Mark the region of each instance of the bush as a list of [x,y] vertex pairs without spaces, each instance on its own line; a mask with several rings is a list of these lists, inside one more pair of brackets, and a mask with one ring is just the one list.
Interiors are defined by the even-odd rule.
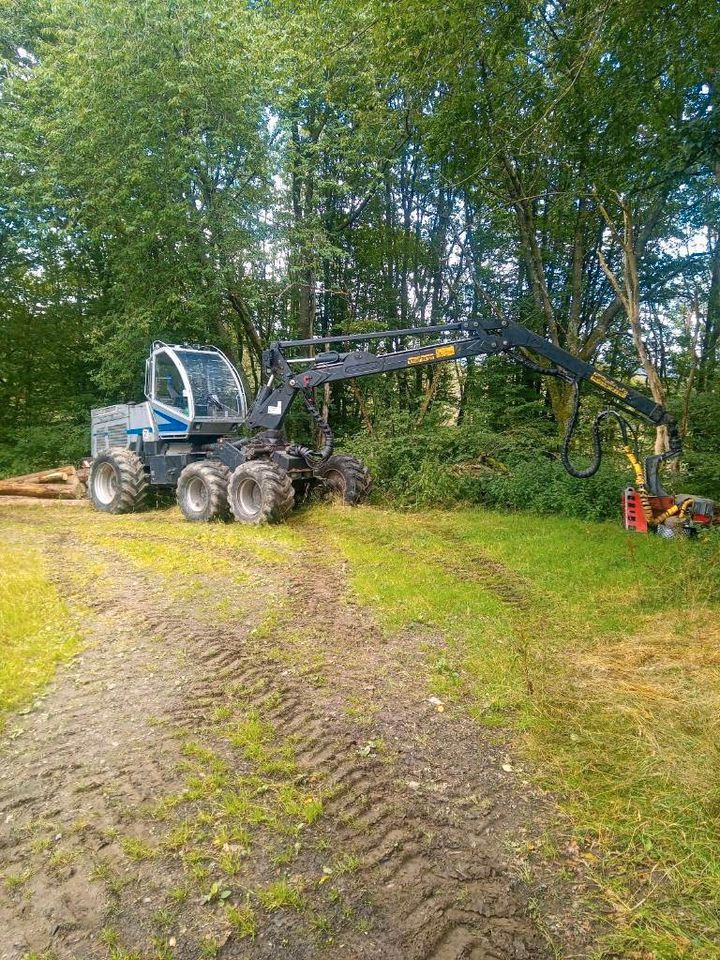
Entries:
[[710,498],[720,502],[720,455],[716,453],[707,453],[688,450],[682,455],[685,469],[685,479],[682,485],[683,492],[691,493],[701,496]]
[[0,476],[5,477],[24,474],[61,465],[76,463],[90,454],[89,424],[79,425],[75,422],[62,422],[43,426],[32,426],[0,442]]
[[628,471],[607,455],[598,474],[589,480],[577,480],[567,474],[558,459],[559,440],[552,429],[525,425],[502,434],[493,433],[470,422],[459,427],[433,423],[419,430],[406,419],[396,417],[382,432],[371,436],[365,433],[349,437],[340,445],[365,460],[373,476],[375,498],[408,507],[448,507],[473,503],[504,509],[530,509],[542,514],[558,513],[585,519],[598,520],[619,516],[621,490],[633,480]]
[[690,411],[691,430],[685,446],[684,460],[687,482],[684,491],[720,500],[720,393],[716,390],[696,395],[692,401]]

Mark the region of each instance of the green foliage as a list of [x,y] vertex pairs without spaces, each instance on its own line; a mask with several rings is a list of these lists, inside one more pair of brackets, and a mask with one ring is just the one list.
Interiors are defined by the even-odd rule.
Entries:
[[688,449],[685,457],[689,490],[720,500],[720,392],[716,386],[714,390],[701,393],[693,398],[690,411],[690,422],[693,426],[688,441]]
[[[237,328],[243,322],[231,304],[230,292],[238,305],[251,298],[252,285],[245,282],[245,263],[252,263],[261,237],[259,210],[267,189],[267,154],[260,63],[263,34],[261,24],[250,8],[241,5],[230,10],[224,0],[207,3],[183,0],[175,4],[63,0],[57,4],[41,4],[39,16],[44,28],[34,37],[32,70],[23,62],[10,74],[5,95],[14,108],[7,116],[15,149],[13,171],[24,206],[49,222],[58,252],[86,266],[89,289],[76,303],[92,342],[85,347],[105,391],[134,390],[146,348],[152,338],[217,340],[237,357],[241,352]],[[25,179],[26,169],[42,169],[40,180]]]
[[431,423],[421,429],[413,428],[407,417],[399,416],[384,424],[383,432],[372,435],[364,433],[345,439],[342,447],[365,459],[373,476],[376,496],[403,506],[417,507],[454,506],[469,502],[506,509],[532,509],[542,514],[558,513],[590,520],[618,518],[621,489],[632,480],[627,472],[607,456],[599,474],[589,480],[577,480],[567,475],[558,458],[559,439],[532,425],[518,426],[506,433],[494,433],[470,421],[460,426]]
[[684,458],[687,481],[683,489],[699,495],[720,501],[720,453],[705,453],[692,451],[687,452]]
[[6,435],[0,442],[0,476],[14,476],[39,470],[55,465],[76,464],[90,454],[90,436],[88,423],[80,425],[70,422],[63,422],[29,426],[14,437]]
[[[0,0],[0,312],[7,349],[0,351],[0,472],[11,473],[73,459],[86,452],[79,430],[92,404],[140,399],[144,357],[152,339],[218,343],[260,383],[260,346],[273,339],[462,320],[502,312],[627,381],[639,362],[622,305],[600,262],[623,277],[620,237],[620,199],[628,200],[635,220],[643,334],[671,401],[680,410],[690,394],[690,479],[700,493],[718,491],[717,442],[709,437],[720,417],[711,390],[720,339],[720,265],[716,63],[720,54],[718,12],[691,0],[680,18],[671,0],[534,4],[363,0],[232,2],[228,0],[41,0],[17,4]],[[590,516],[606,516],[616,478],[610,469],[583,487],[558,472],[554,420],[564,423],[568,392],[527,370],[494,360],[420,370],[334,389],[329,403],[333,428],[347,437],[372,422],[379,437],[366,447],[381,489],[403,502],[527,504]],[[406,336],[380,341],[380,353],[419,343]],[[299,416],[287,425],[299,441],[313,442]],[[388,435],[405,431],[393,450]]]
[[[57,666],[78,651],[80,640],[69,610],[48,578],[43,560],[37,552],[10,544],[6,538],[0,550],[0,575],[3,585],[0,601],[0,645],[2,652],[0,663],[0,731],[4,724],[4,713],[11,708],[16,708],[37,693],[52,677]],[[32,596],[32,603],[27,602]]]

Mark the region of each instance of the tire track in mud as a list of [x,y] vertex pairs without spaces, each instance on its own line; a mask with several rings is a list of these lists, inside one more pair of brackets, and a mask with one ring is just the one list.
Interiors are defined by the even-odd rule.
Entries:
[[[74,685],[70,667],[58,678],[56,692],[50,689],[43,703],[22,721],[26,727],[11,749],[4,750],[0,783],[3,799],[0,815],[4,875],[24,878],[16,894],[0,898],[0,957],[16,959],[27,955],[88,958],[107,955],[98,939],[109,906],[103,885],[93,882],[92,873],[100,853],[118,874],[128,866],[114,835],[126,829],[138,833],[137,810],[171,782],[173,746],[154,731],[150,734],[140,719],[143,689],[139,687],[137,700],[116,688],[108,689],[106,666],[90,649],[79,660],[83,668],[102,678],[100,683]],[[147,831],[142,839],[153,838]]]
[[[210,606],[166,598],[151,573],[116,560],[123,573],[123,587],[114,596],[96,595],[89,600],[100,620],[121,619],[128,636],[157,637],[162,649],[181,651],[188,661],[186,683],[162,698],[161,726],[202,730],[215,708],[231,696],[259,712],[292,747],[301,771],[319,783],[326,800],[316,829],[334,849],[351,851],[358,864],[358,883],[369,900],[372,925],[361,942],[350,936],[331,953],[335,957],[416,960],[540,960],[548,955],[545,942],[530,917],[526,893],[517,882],[502,843],[531,813],[533,798],[519,798],[498,769],[503,748],[480,736],[472,722],[438,715],[422,692],[424,681],[413,680],[413,654],[402,646],[412,638],[387,641],[367,614],[345,601],[343,576],[329,565],[312,579],[293,572],[283,578],[270,567],[262,569],[256,584],[256,622],[263,607],[288,601],[291,609],[270,640],[275,647],[291,649],[297,629],[311,630],[311,643],[328,657],[331,669],[326,687],[313,685],[313,670],[292,656],[287,660],[266,655],[269,641],[254,641],[248,631],[252,622],[218,624]],[[99,797],[106,822],[124,822],[126,813],[162,795],[176,778],[177,745],[168,729],[159,729],[149,758],[147,740],[137,743],[138,763],[132,748],[104,769],[81,770],[73,766],[74,738],[94,725],[92,700],[79,677],[78,697],[65,700],[67,740],[55,748],[45,771],[50,778],[76,779],[71,789],[79,796]],[[362,676],[374,709],[367,724],[353,723],[345,711],[348,696]],[[15,805],[41,805],[45,816],[53,813],[47,789],[39,794],[16,792]],[[245,946],[244,956],[258,958],[278,955],[259,939]],[[80,543],[67,536],[63,545],[71,563],[82,564]],[[321,956],[322,951],[299,939],[293,957]],[[98,850],[109,843],[99,828],[92,841]],[[314,557],[312,545],[307,557],[298,559],[297,570]],[[72,877],[66,877],[64,896],[72,889]],[[161,682],[169,683],[172,671],[164,670]]]
[[[356,729],[339,715],[319,712],[317,690],[308,686],[246,643],[237,648],[227,634],[205,629],[200,637],[189,638],[182,617],[174,627],[168,623],[170,637],[179,629],[185,639],[199,640],[198,660],[207,671],[207,680],[173,717],[179,723],[196,720],[227,695],[227,683],[230,679],[246,701],[271,722],[282,737],[291,740],[300,769],[318,776],[327,799],[323,807],[332,820],[340,848],[350,847],[359,856],[361,873],[381,916],[385,940],[383,956],[414,960],[460,960],[465,957],[509,960],[546,957],[546,946],[529,916],[492,831],[501,814],[485,809],[477,822],[466,816],[459,822],[453,806],[461,797],[450,787],[443,791],[441,804],[424,800],[415,787],[408,788],[393,761],[363,756],[364,747]],[[323,588],[303,597],[303,621],[322,611],[326,629],[337,624],[333,577],[326,577]],[[301,591],[296,580],[289,586],[296,599]],[[166,622],[159,618],[152,629],[162,631]]]
[[425,518],[425,527],[441,537],[446,541],[462,548],[463,563],[458,563],[451,554],[434,558],[439,567],[444,571],[463,581],[476,583],[487,592],[493,594],[503,602],[520,611],[530,611],[536,587],[520,574],[492,557],[478,546],[459,536],[446,524],[441,524],[430,518]]

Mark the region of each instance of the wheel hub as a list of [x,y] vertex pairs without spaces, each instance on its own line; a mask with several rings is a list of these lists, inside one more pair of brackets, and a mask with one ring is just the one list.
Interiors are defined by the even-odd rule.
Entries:
[[209,501],[209,492],[203,479],[199,477],[195,477],[189,483],[187,489],[187,501],[192,511],[196,513],[202,513],[208,505]]
[[117,475],[115,469],[111,463],[102,463],[97,470],[94,479],[94,491],[97,498],[102,504],[107,505],[113,501],[117,493],[118,487]]
[[324,476],[324,481],[328,489],[334,494],[343,496],[345,494],[347,485],[346,479],[340,471],[334,470],[327,470]]
[[245,477],[238,486],[237,494],[237,498],[242,511],[250,518],[254,517],[260,512],[262,505],[262,492],[258,483],[251,477]]

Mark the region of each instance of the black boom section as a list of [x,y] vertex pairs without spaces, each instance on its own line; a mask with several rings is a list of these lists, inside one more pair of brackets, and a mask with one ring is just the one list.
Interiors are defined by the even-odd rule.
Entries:
[[[340,353],[328,351],[319,353],[310,366],[296,373],[291,370],[279,344],[274,344],[265,352],[266,368],[272,372],[273,380],[282,379],[278,386],[263,389],[256,400],[246,422],[248,426],[275,429],[282,425],[297,392],[312,389],[323,384],[402,370],[419,365],[429,364],[502,352],[503,348],[499,337],[486,335],[478,337],[436,344],[432,346],[396,351],[379,355],[361,350]],[[292,342],[307,346],[307,341]],[[319,339],[315,343],[325,342]]]
[[[679,453],[680,444],[675,421],[666,409],[638,391],[602,374],[591,364],[571,354],[521,325],[510,321],[483,321],[399,329],[274,343],[263,353],[263,365],[270,381],[259,393],[246,421],[253,428],[280,429],[298,392],[307,391],[324,384],[402,370],[417,366],[506,353],[510,359],[522,362],[523,357],[512,352],[521,349],[528,350],[550,362],[551,368],[538,367],[538,372],[561,377],[569,382],[588,381],[623,405],[657,425],[667,425],[670,433],[672,454]],[[399,338],[406,336],[437,336],[455,334],[456,338],[443,340],[430,345],[375,354],[367,350],[336,351],[327,349],[330,345]],[[313,356],[297,359],[287,358],[284,351],[305,347],[326,347]],[[302,365],[298,372],[292,369],[291,364]]]
[[568,375],[568,379],[587,381],[656,424],[672,426],[675,422],[666,409],[647,396],[601,373],[591,364],[571,354],[529,330],[521,324],[509,323],[503,336],[503,340],[509,340],[513,346],[526,348],[548,359]]

